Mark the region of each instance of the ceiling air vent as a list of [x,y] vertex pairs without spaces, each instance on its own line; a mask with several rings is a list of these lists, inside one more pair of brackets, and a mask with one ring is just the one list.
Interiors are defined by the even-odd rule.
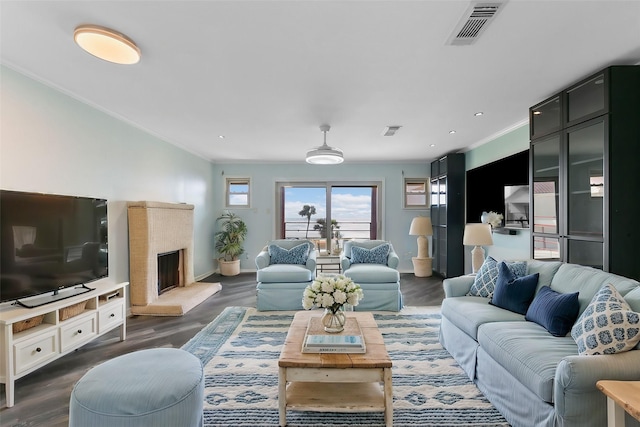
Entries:
[[504,2],[493,2],[491,3],[472,3],[467,10],[449,38],[446,44],[455,45],[466,45],[473,44],[479,37],[504,4]]

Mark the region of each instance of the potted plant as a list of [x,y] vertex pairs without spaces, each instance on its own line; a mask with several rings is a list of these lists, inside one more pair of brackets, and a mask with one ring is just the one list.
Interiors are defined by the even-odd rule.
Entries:
[[218,226],[218,230],[215,234],[215,251],[222,256],[218,258],[221,275],[232,276],[240,274],[240,255],[244,253],[244,249],[243,245],[247,232],[247,227],[243,220],[234,213],[226,210],[221,216],[216,219]]

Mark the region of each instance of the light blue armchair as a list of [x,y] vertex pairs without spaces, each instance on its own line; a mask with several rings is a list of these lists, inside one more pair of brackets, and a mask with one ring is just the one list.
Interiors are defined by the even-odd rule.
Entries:
[[303,239],[297,240],[280,239],[271,242],[256,256],[257,278],[257,309],[261,311],[282,310],[302,310],[302,297],[305,287],[313,281],[315,277],[317,251],[312,241]]
[[383,240],[352,240],[346,242],[341,257],[341,265],[343,274],[351,279],[362,287],[365,297],[355,309],[361,311],[398,311],[403,307],[400,285],[400,277],[397,267],[399,263],[399,259],[391,243]]

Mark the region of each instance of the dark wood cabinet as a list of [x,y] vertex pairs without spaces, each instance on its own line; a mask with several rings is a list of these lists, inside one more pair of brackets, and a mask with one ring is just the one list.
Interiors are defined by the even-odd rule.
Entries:
[[640,280],[640,267],[633,250],[640,237],[637,224],[640,211],[640,168],[640,66],[612,66],[590,76],[530,109],[531,155],[532,240],[531,244],[533,259],[557,259],[567,262],[591,266],[628,277]]
[[465,154],[457,153],[448,155],[431,163],[431,216],[433,228],[433,271],[443,277],[452,277],[464,274],[464,247],[462,243],[464,222]]

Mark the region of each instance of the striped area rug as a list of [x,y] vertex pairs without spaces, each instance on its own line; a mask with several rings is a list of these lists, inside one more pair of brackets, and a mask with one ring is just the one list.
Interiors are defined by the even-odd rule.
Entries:
[[[182,347],[200,358],[205,368],[205,397],[204,408],[205,426],[277,426],[279,421],[277,392],[278,378],[277,360],[289,326],[296,312],[258,312],[254,308],[229,307]],[[398,313],[375,312],[374,316],[383,336],[393,364],[393,392],[394,426],[509,426],[497,410],[489,403],[438,341],[438,332],[440,321],[439,307],[408,307]],[[287,411],[287,426],[384,426],[382,413],[324,413]]]

